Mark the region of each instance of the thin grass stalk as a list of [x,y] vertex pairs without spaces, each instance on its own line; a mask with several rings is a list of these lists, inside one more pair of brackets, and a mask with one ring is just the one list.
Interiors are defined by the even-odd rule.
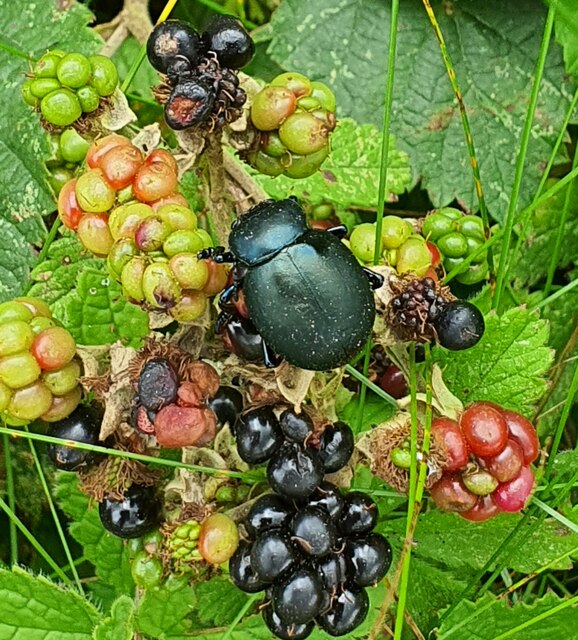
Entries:
[[38,476],[47,499],[53,520],[71,571],[78,590],[81,595],[85,595],[81,584],[79,575],[77,570],[63,529],[50,492],[44,471],[35,447],[33,441],[29,439],[28,443],[34,461]]
[[[3,439],[6,486],[6,491],[9,507],[14,513],[16,509],[15,502],[15,495],[14,478],[9,438],[4,433]],[[10,518],[9,523],[10,553],[10,559],[11,565],[18,564],[18,540],[17,529],[15,524]]]
[[[574,183],[571,183],[567,188],[561,215],[547,272],[547,279],[544,288],[544,295],[549,296],[558,262],[560,258],[561,248],[570,208],[571,200],[575,192]],[[578,147],[577,145],[573,158],[572,169],[578,168]]]
[[[486,239],[489,239],[491,234],[489,217],[484,195],[483,190],[475,147],[467,114],[463,99],[463,95],[457,81],[457,77],[450,57],[438,22],[429,0],[422,0],[438,41],[441,53],[451,86],[458,104],[467,146],[480,213],[483,222]],[[490,277],[493,277],[493,256],[490,248],[488,251],[488,262],[490,270]]]
[[27,528],[4,500],[0,497],[0,508],[5,512],[8,517],[15,525],[38,553],[61,579],[69,586],[73,586],[73,584],[69,577],[62,571],[58,565],[42,546],[31,532]]
[[555,13],[554,6],[550,4],[546,20],[537,64],[534,76],[534,81],[521,139],[520,149],[517,158],[514,181],[504,224],[504,237],[502,243],[495,290],[492,300],[492,308],[499,312],[507,273],[508,257],[510,247],[515,215],[518,203],[525,162],[538,95],[550,41]]

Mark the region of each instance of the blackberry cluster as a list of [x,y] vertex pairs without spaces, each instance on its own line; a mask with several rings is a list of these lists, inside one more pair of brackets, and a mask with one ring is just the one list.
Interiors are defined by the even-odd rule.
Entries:
[[521,510],[525,505],[534,485],[534,478],[530,465],[539,456],[539,443],[535,428],[526,418],[492,403],[478,402],[467,407],[458,421],[444,417],[436,418],[432,423],[431,432],[433,445],[444,453],[443,475],[430,489],[431,496],[438,507],[444,510],[456,512],[466,519],[477,522],[486,520],[504,512],[514,513]]
[[442,289],[432,278],[427,277],[422,279],[406,278],[390,284],[394,295],[388,306],[388,318],[390,326],[400,339],[421,342],[437,341],[440,345],[450,350],[460,350],[467,349],[478,343],[484,333],[485,325],[481,312],[472,304],[463,300],[449,300],[447,290]]
[[232,16],[217,16],[201,35],[186,22],[171,20],[157,25],[150,34],[147,44],[147,55],[152,66],[163,75],[165,82],[157,89],[157,97],[165,106],[165,119],[168,126],[176,131],[203,125],[211,131],[237,119],[246,100],[246,94],[239,86],[239,80],[235,71],[248,63],[254,54],[254,44],[239,20]]
[[186,355],[181,360],[179,351],[169,352],[165,356],[154,352],[136,360],[132,372],[136,394],[131,414],[131,422],[134,428],[143,434],[155,436],[160,446],[168,448],[179,448],[187,446],[204,446],[214,438],[217,426],[216,414],[207,405],[208,399],[216,394],[219,387],[219,378],[212,366],[200,361],[194,361]]
[[41,112],[43,124],[49,130],[73,125],[78,126],[77,121],[85,114],[91,114],[98,110],[104,100],[114,92],[118,84],[118,74],[114,63],[107,57],[100,55],[94,55],[87,57],[80,53],[52,50],[41,56],[21,88],[23,100],[28,104]]
[[[267,606],[263,608],[263,617],[271,632],[279,638],[297,640],[308,637],[316,624],[333,636],[346,635],[362,623],[368,611],[369,603],[365,588],[383,579],[391,563],[391,548],[385,537],[373,532],[378,516],[377,505],[367,494],[354,491],[344,496],[334,484],[323,480],[324,473],[337,471],[349,461],[353,448],[353,435],[349,427],[341,422],[331,425],[318,437],[314,434],[312,421],[303,413],[299,415],[289,410],[283,412],[278,420],[270,406],[247,412],[239,421],[236,432],[239,453],[244,460],[254,463],[269,461],[267,472],[269,483],[275,493],[261,496],[252,505],[244,525],[249,537],[241,543],[229,563],[230,577],[238,588],[251,594],[266,590]],[[316,448],[309,443],[318,440]]]
[[71,334],[54,319],[47,304],[40,299],[28,297],[21,297],[0,304],[0,421],[16,426],[22,426],[39,419],[49,422],[56,422],[71,414],[81,400],[82,393],[79,381],[82,366],[76,356],[76,343]]

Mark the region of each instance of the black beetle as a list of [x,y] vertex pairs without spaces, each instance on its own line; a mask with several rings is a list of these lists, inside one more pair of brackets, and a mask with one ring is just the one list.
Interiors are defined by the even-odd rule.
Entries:
[[[312,230],[307,226],[304,211],[293,198],[278,201],[267,200],[256,205],[234,222],[229,238],[230,252],[218,247],[202,251],[198,258],[211,258],[219,262],[234,262],[234,281],[221,295],[222,304],[227,306],[242,286],[250,319],[268,347],[293,365],[310,370],[326,370],[341,366],[357,353],[370,335],[375,315],[374,299],[371,289],[379,287],[383,282],[381,276],[363,268],[339,238],[345,234],[347,228],[340,226],[326,231]],[[225,311],[225,316],[218,323],[223,327],[233,317]],[[274,361],[265,354],[265,363],[271,365]]]

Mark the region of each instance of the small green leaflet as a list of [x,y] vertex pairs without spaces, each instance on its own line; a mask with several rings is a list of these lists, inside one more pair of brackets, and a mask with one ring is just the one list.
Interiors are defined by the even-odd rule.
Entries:
[[197,614],[200,620],[204,625],[221,626],[227,625],[231,623],[247,602],[248,596],[234,586],[228,578],[222,577],[217,577],[207,581],[201,582],[196,586],[195,591],[198,601],[198,607]]
[[101,270],[88,269],[81,272],[76,281],[76,288],[61,299],[53,310],[54,314],[72,334],[78,344],[85,345],[109,344],[121,340],[132,347],[139,347],[142,343],[142,339],[149,333],[148,316],[143,310],[127,301],[122,295],[120,286],[109,276]]
[[75,234],[65,229],[62,237],[54,241],[48,250],[45,260],[35,266],[30,275],[31,279],[35,281],[29,291],[29,295],[39,297],[45,301],[52,307],[74,288],[76,280],[80,272],[87,268],[102,269],[103,261],[89,253],[82,245]]
[[[0,83],[4,88],[0,119],[0,232],[2,239],[2,249],[0,253],[0,300],[6,299],[22,291],[27,275],[35,260],[34,254],[29,244],[38,244],[44,239],[46,231],[42,217],[55,209],[54,196],[47,182],[48,173],[43,163],[49,152],[47,135],[40,125],[39,116],[21,100],[21,88],[25,75],[29,70],[29,63],[25,58],[0,48]],[[86,26],[93,16],[85,7],[77,3],[65,6],[56,0],[45,0],[41,2],[14,2],[5,4],[0,14],[0,42],[23,54],[37,58],[51,48],[59,48],[93,54],[101,45],[101,38]]]
[[190,621],[186,619],[193,610],[197,601],[193,588],[189,585],[187,577],[178,577],[171,574],[163,584],[158,589],[146,591],[139,604],[136,621],[136,626],[141,633],[157,640],[175,640],[188,630],[190,626]]
[[576,637],[576,630],[578,626],[578,609],[572,599],[562,600],[551,592],[529,605],[522,603],[511,604],[506,599],[499,599],[489,593],[475,602],[462,601],[443,622],[438,631],[437,640],[495,640],[503,637],[509,640],[569,640]]
[[85,512],[81,520],[70,525],[70,532],[72,536],[84,549],[84,556],[94,565],[96,575],[104,582],[114,587],[118,596],[125,594],[133,594],[134,587],[129,564],[129,550],[123,540],[106,531],[101,524],[97,508],[93,508]]
[[[313,204],[329,202],[344,208],[355,207],[373,209],[377,207],[377,195],[380,171],[381,135],[377,128],[370,124],[359,125],[350,118],[342,118],[331,137],[331,153],[319,171],[308,178],[295,180],[281,176],[275,178],[259,175],[254,177],[270,196],[276,198],[283,198],[294,195]],[[387,193],[392,195],[386,198],[388,201],[407,189],[411,180],[409,164],[407,155],[396,148],[393,136],[390,140]]]
[[444,380],[449,389],[466,405],[474,401],[490,401],[528,416],[532,415],[533,406],[545,392],[547,387],[545,376],[552,361],[553,351],[547,346],[548,336],[548,323],[524,308],[513,308],[499,317],[494,312],[485,317],[486,327],[483,337],[477,345],[464,351],[452,352],[436,346],[432,351],[433,361],[442,367]]
[[118,598],[112,605],[110,616],[105,619],[94,631],[93,636],[94,640],[132,640],[134,636],[134,605],[133,601],[129,596],[123,595]]
[[100,621],[100,613],[90,602],[75,592],[61,587],[42,577],[36,577],[16,567],[11,571],[0,568],[0,638],[14,640],[49,640],[57,638],[61,640],[91,640],[93,627]]
[[[481,569],[516,525],[522,516],[518,514],[510,515],[502,515],[482,523],[471,523],[455,514],[433,510],[421,516],[415,536],[415,547],[413,552],[416,556],[437,566],[452,569],[460,576]],[[508,568],[526,574],[530,573],[568,552],[578,557],[578,535],[570,532],[553,520],[545,520],[523,544],[511,549],[506,560]],[[393,547],[400,549],[405,535],[406,518],[387,521],[378,525],[379,531],[388,537]],[[571,561],[567,558],[556,563],[557,569],[570,569]]]

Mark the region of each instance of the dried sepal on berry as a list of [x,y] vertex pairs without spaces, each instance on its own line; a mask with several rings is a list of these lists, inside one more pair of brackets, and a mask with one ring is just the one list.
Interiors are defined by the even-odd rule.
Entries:
[[389,281],[389,286],[394,295],[388,303],[386,314],[387,321],[390,327],[399,339],[406,341],[427,342],[434,340],[436,335],[433,323],[447,302],[454,299],[448,287],[442,287],[439,283],[428,277],[418,278],[411,276],[405,276],[396,279],[392,278]]

